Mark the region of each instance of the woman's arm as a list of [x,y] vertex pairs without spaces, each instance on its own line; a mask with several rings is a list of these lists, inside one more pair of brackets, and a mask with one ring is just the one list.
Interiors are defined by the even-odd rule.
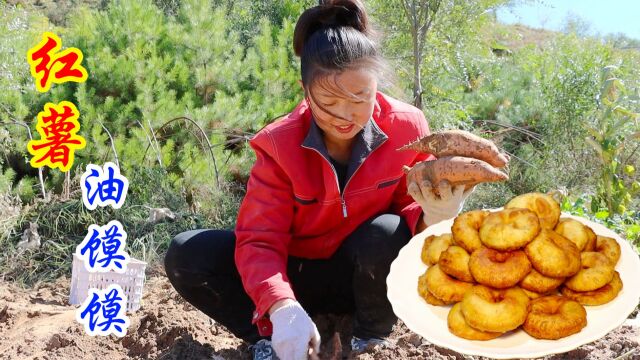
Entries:
[[270,315],[278,309],[282,307],[295,302],[295,300],[288,298],[284,299],[282,299],[277,301],[272,305],[268,311],[269,315]]
[[[392,212],[403,217],[414,235],[420,232],[426,228],[426,224],[423,223],[422,209],[408,193],[407,185],[407,178],[405,173],[401,178],[397,187],[394,191],[391,207]],[[412,128],[407,131],[411,132],[410,139],[420,138],[426,136],[430,133],[428,124],[422,112],[416,111],[412,123]],[[421,153],[416,152],[414,158],[406,165],[412,167],[418,162],[437,159],[433,155],[429,154]]]
[[420,233],[426,229],[427,227],[426,223],[424,221],[423,216],[420,216],[420,217],[416,226],[415,232],[416,234]]
[[254,323],[261,319],[279,299],[296,299],[287,278],[286,264],[291,237],[290,230],[293,217],[293,193],[289,178],[278,164],[277,153],[273,146],[274,142],[268,130],[263,130],[254,137],[250,143],[256,154],[256,161],[251,171],[246,194],[239,211],[235,232],[236,236],[235,262],[246,291],[256,305],[256,311],[253,318]]

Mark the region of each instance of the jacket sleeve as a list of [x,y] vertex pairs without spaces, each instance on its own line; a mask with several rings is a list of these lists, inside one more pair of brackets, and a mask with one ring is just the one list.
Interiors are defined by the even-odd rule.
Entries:
[[290,180],[277,162],[278,153],[273,145],[273,140],[269,132],[264,130],[255,136],[250,143],[256,154],[256,161],[250,173],[246,194],[239,210],[235,232],[236,237],[235,262],[245,290],[257,307],[253,315],[253,324],[262,319],[269,309],[277,300],[295,297],[288,280],[286,269],[289,243],[291,239],[290,229],[293,217],[293,198]]
[[[394,192],[391,207],[392,212],[404,218],[411,231],[412,235],[415,235],[416,227],[422,213],[422,209],[407,192],[407,183],[406,174],[404,174]],[[413,123],[414,127],[412,131],[415,133],[407,137],[410,139],[421,138],[430,134],[429,127],[424,115],[421,111],[417,111]],[[410,162],[405,165],[413,167],[417,162],[436,159],[435,155],[415,152],[415,155]]]

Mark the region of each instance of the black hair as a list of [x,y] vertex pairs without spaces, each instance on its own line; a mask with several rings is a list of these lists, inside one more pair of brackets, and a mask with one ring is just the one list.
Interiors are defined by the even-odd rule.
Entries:
[[363,69],[370,70],[379,80],[385,80],[384,76],[387,66],[378,49],[377,40],[377,35],[372,29],[363,3],[359,0],[320,0],[319,5],[304,11],[297,21],[294,33],[294,53],[301,58],[301,76],[306,95],[312,96],[308,91],[313,83],[320,81],[328,81],[331,75],[336,75],[346,70],[357,69]]

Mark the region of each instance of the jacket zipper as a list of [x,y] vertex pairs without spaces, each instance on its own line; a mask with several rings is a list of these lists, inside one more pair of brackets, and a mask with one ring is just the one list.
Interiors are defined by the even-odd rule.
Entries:
[[352,175],[347,181],[343,190],[344,191],[340,191],[340,187],[339,182],[338,175],[336,170],[332,163],[321,154],[317,149],[309,147],[303,146],[301,147],[313,150],[319,154],[323,159],[328,162],[332,169],[335,176],[336,182],[340,194],[343,216],[346,219],[348,215],[347,209],[346,202],[344,198],[344,192],[346,192],[347,187],[351,180],[355,175],[362,165],[370,155],[386,142],[386,139],[380,143],[376,148],[372,149],[367,158],[361,162]]

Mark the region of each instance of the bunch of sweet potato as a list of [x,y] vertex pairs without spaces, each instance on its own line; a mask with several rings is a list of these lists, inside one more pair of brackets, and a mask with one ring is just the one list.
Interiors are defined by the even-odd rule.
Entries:
[[508,164],[509,156],[501,153],[495,144],[489,140],[484,139],[469,132],[460,130],[451,130],[434,133],[398,149],[403,150],[411,149],[420,152],[434,154],[438,159],[431,161],[425,161],[417,163],[411,168],[404,166],[407,174],[407,183],[414,181],[420,184],[425,180],[429,181],[435,189],[442,180],[448,180],[452,186],[464,184],[467,189],[479,183],[503,181],[508,179],[508,175],[498,169],[504,167]]

